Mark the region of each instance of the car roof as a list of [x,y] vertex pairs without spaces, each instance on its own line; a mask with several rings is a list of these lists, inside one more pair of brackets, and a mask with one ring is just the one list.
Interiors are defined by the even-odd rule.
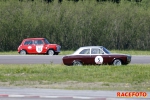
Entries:
[[104,46],[82,46],[84,47],[79,47],[82,48],[99,48]]
[[23,40],[28,40],[31,39],[29,40],[33,39],[31,40],[36,39],[46,39],[44,38],[27,38]]
[[85,49],[98,48],[103,48],[103,46],[84,46],[82,47],[81,47],[74,52],[73,55],[76,54],[78,54],[81,50]]

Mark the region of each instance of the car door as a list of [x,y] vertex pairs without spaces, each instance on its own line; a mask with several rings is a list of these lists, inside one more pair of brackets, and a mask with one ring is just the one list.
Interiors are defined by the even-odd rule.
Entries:
[[33,51],[35,54],[42,53],[43,53],[44,43],[42,40],[38,39],[37,39],[35,40],[34,41]]
[[31,54],[29,53],[33,53],[32,46],[33,48],[33,41],[31,40],[26,40],[24,43],[23,47],[27,52],[27,53]]
[[99,48],[92,48],[91,50],[91,54],[92,64],[99,64],[99,65],[103,64],[107,64],[109,61],[109,55],[105,54],[104,51]]
[[80,50],[82,51],[78,53],[80,54],[76,56],[76,60],[78,60],[82,62],[84,64],[91,64],[92,61],[90,53],[90,48],[86,48],[82,50]]

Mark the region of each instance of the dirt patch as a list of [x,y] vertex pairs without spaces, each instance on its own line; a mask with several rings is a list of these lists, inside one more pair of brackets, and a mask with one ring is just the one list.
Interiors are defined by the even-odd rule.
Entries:
[[116,83],[100,82],[91,82],[87,83],[74,81],[60,82],[55,82],[51,83],[53,82],[41,81],[16,81],[18,82],[14,81],[16,82],[0,82],[0,86],[15,87],[24,87],[29,88],[27,87],[32,88],[43,88],[60,89],[72,89],[89,90],[143,90],[150,91],[150,86],[149,82],[147,83],[132,84],[128,83]]

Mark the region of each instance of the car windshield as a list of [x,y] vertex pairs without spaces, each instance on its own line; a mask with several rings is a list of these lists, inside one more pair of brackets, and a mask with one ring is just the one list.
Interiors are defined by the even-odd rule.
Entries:
[[76,50],[73,54],[76,54],[80,48]]
[[103,51],[108,54],[112,53],[107,49],[104,47],[102,47]]
[[44,39],[45,44],[50,44],[47,39]]

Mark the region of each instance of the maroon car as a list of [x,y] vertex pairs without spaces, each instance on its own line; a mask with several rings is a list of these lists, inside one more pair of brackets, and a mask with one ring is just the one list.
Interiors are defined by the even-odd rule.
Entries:
[[72,54],[71,55],[67,55],[62,58],[64,64],[67,65],[100,65],[102,64],[107,65],[105,64],[114,65],[126,65],[130,63],[131,61],[131,55],[121,54],[116,54],[112,53],[104,47],[102,46],[84,46],[86,47],[81,47]]

